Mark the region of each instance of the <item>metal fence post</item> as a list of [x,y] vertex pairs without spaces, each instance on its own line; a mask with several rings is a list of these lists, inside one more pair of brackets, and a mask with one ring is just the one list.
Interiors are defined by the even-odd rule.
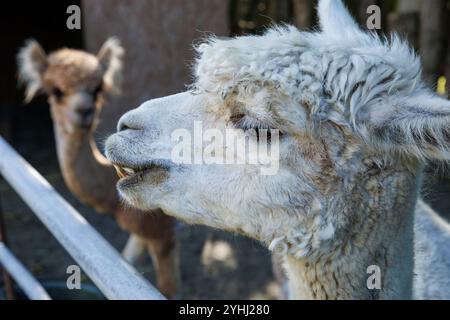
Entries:
[[[6,293],[6,296],[8,300],[14,300],[16,299],[16,295],[14,289],[14,283],[11,277],[4,267],[3,269],[2,267],[2,272],[4,281],[4,285]],[[1,195],[1,191],[0,194],[0,243],[3,242],[6,246],[8,243],[6,233],[5,221],[4,218],[2,202]],[[3,180],[0,176],[0,186],[3,182]]]

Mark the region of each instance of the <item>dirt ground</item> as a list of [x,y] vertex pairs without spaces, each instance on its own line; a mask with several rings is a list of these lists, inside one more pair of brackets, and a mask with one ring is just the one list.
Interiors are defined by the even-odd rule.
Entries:
[[[256,242],[239,236],[203,227],[188,226],[180,223],[177,228],[177,235],[180,245],[181,259],[182,289],[181,298],[186,299],[275,299],[280,292],[272,273],[269,252]],[[40,172],[99,232],[120,251],[127,240],[127,234],[120,230],[111,218],[96,214],[93,210],[82,205],[72,196],[65,186],[59,171],[55,153],[51,123],[48,115],[42,117],[43,110],[28,110],[19,112],[13,134],[13,143],[16,150]],[[65,281],[67,265],[76,264],[8,185],[1,181],[0,186],[0,194],[4,209],[8,234],[12,250],[39,279],[57,279]],[[436,210],[443,213],[450,213],[450,180],[432,178],[427,181],[425,189],[426,196]],[[138,266],[138,270],[153,283],[155,283],[150,259],[148,258]]]

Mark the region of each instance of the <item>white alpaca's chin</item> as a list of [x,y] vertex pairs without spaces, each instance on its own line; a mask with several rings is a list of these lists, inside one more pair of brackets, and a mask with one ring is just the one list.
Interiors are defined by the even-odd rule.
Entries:
[[145,211],[150,211],[155,210],[160,208],[155,202],[151,201],[152,197],[148,195],[149,194],[140,190],[134,190],[130,188],[123,188],[117,187],[119,195],[124,202],[128,205],[134,208]]
[[169,178],[170,172],[169,168],[156,166],[127,176],[122,176],[117,185],[117,189],[121,197],[131,206],[143,210],[154,210],[160,207],[151,199],[157,199],[158,191]]

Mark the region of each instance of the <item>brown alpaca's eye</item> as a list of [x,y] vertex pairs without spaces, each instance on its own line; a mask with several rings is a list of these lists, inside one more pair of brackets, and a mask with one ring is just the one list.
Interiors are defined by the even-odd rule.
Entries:
[[95,96],[98,96],[101,92],[103,88],[103,84],[101,84],[96,87],[95,88],[93,92],[94,97]]
[[64,95],[64,93],[58,88],[54,88],[52,91],[52,95],[58,100],[60,100]]

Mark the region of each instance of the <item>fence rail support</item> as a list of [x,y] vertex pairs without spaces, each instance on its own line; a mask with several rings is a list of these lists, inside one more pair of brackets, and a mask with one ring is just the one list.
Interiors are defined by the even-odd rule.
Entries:
[[29,299],[34,300],[51,300],[51,299],[47,292],[41,285],[28,271],[17,259],[9,250],[4,243],[0,242],[0,263],[5,270],[11,275]]
[[161,300],[165,299],[160,292],[149,283],[131,266],[119,254],[78,212],[52,188],[50,184],[9,145],[4,139],[0,137],[0,173],[21,197],[53,235],[75,260],[108,299],[127,300]]
[[[16,298],[16,294],[14,290],[14,286],[13,281],[10,275],[5,268],[1,268],[2,273],[3,277],[4,285],[7,300],[15,300]],[[6,244],[5,245],[5,247],[8,243],[7,241],[6,229],[4,221],[4,214],[2,204],[1,193],[0,195],[0,243]],[[3,181],[3,180],[0,175],[0,185]]]

